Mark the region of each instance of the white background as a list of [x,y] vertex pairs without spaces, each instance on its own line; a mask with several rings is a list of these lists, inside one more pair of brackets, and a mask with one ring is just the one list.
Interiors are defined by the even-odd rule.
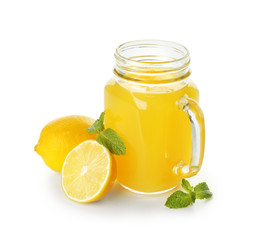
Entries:
[[[22,1],[2,0],[0,4],[0,81],[1,127],[0,176],[1,192],[0,215],[1,221],[0,239],[129,239],[218,239],[268,239],[268,196],[268,180],[269,154],[268,149],[269,69],[268,1],[229,0],[223,1],[184,1],[128,0],[94,1],[26,0]],[[191,53],[192,61],[192,78],[198,86],[201,94],[200,101],[206,119],[206,148],[204,162],[201,172],[190,180],[192,185],[205,180],[215,195],[210,201],[200,201],[186,209],[172,210],[163,206],[168,194],[154,197],[146,197],[129,193],[116,185],[105,199],[91,204],[78,204],[67,199],[61,189],[59,174],[49,169],[33,149],[45,124],[58,117],[75,114],[85,115],[96,118],[103,109],[103,89],[106,82],[112,75],[114,49],[121,43],[139,39],[158,39],[175,41],[187,46]]]

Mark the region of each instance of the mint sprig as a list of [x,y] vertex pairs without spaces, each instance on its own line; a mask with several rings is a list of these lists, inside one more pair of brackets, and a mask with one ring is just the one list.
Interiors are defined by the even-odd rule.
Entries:
[[120,137],[115,131],[110,128],[108,128],[99,133],[99,134],[96,140],[97,142],[106,147],[110,150],[110,152],[116,155],[124,155],[126,151],[126,149],[125,145],[123,141]]
[[104,120],[105,114],[106,113],[102,112],[99,118],[94,122],[92,126],[87,129],[86,130],[94,134],[98,134],[96,141],[100,144],[106,147],[112,154],[119,155],[124,155],[126,151],[126,148],[124,143],[120,136],[112,129],[110,128],[105,129],[104,124]]
[[191,185],[187,180],[183,179],[182,178],[182,182],[181,185],[184,190],[188,192],[192,192],[193,191],[193,187]]
[[182,191],[176,191],[169,197],[168,198],[165,204],[167,207],[176,209],[179,208],[183,208],[189,206],[192,202],[193,201],[191,195]]
[[206,199],[211,198],[213,194],[210,191],[208,185],[204,182],[202,182],[195,186],[194,190],[196,194],[196,198],[199,199]]
[[87,129],[86,130],[91,133],[96,134],[97,134],[103,131],[104,129],[104,117],[105,113],[103,112],[102,112],[99,118],[94,122],[92,126]]
[[194,203],[196,199],[207,199],[211,198],[213,194],[210,191],[207,184],[204,182],[198,184],[193,188],[189,182],[185,179],[182,179],[181,187],[182,185],[182,187],[186,192],[179,190],[170,195],[167,200],[165,204],[166,207],[176,209],[180,208],[184,208]]

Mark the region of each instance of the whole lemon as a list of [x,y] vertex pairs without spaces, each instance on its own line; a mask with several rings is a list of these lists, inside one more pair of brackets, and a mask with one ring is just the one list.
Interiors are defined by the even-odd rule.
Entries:
[[73,115],[56,119],[50,122],[45,126],[41,132],[39,140],[37,144],[34,149],[43,159],[46,165],[52,169],[56,171],[61,172],[63,164],[67,155],[71,150],[82,142],[86,140],[95,140],[97,136],[96,134],[92,134],[85,130],[91,126],[94,122],[93,119],[85,116]]

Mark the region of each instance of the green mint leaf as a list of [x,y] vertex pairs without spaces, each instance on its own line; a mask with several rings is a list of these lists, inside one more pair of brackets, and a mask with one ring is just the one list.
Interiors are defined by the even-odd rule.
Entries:
[[189,182],[190,181],[185,180],[187,179],[182,179],[182,181],[181,185],[184,190],[190,193],[193,191],[193,188]]
[[165,204],[166,207],[175,209],[180,208],[184,208],[190,205],[193,201],[191,195],[191,194],[183,192],[179,190],[175,192],[169,197],[168,198]]
[[192,202],[195,203],[196,197],[196,193],[195,192],[191,192],[190,194],[191,196]]
[[203,183],[200,183],[194,187],[194,191],[196,195],[196,198],[199,199],[207,199],[211,198],[213,194],[212,195],[212,191],[211,193],[208,186],[205,182],[201,182]]
[[102,112],[99,118],[94,122],[92,126],[86,129],[87,131],[91,133],[96,134],[104,130],[104,117],[105,113],[103,112]]
[[126,150],[125,144],[118,134],[113,130],[109,128],[108,128],[99,133],[98,137],[97,137],[96,141],[107,148],[113,154],[117,155],[121,155],[125,154]]

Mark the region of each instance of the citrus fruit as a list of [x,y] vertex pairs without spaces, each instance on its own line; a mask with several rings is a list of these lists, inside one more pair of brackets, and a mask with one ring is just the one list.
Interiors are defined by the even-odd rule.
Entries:
[[96,139],[97,135],[92,134],[85,130],[93,124],[94,120],[88,117],[76,115],[72,115],[56,119],[57,120],[52,121],[45,126],[41,132],[39,140],[35,147],[35,151],[42,157],[46,165],[52,169],[56,171],[61,172],[62,166],[67,155],[71,150],[82,142],[86,140],[92,139]]
[[101,145],[97,142],[92,140],[89,140],[82,143],[73,149],[67,156],[63,165],[62,172],[62,187],[64,192],[68,198],[74,201],[82,203],[91,202],[96,201],[104,197],[109,191],[113,185],[116,178],[116,167],[115,162],[111,154],[105,147]]

